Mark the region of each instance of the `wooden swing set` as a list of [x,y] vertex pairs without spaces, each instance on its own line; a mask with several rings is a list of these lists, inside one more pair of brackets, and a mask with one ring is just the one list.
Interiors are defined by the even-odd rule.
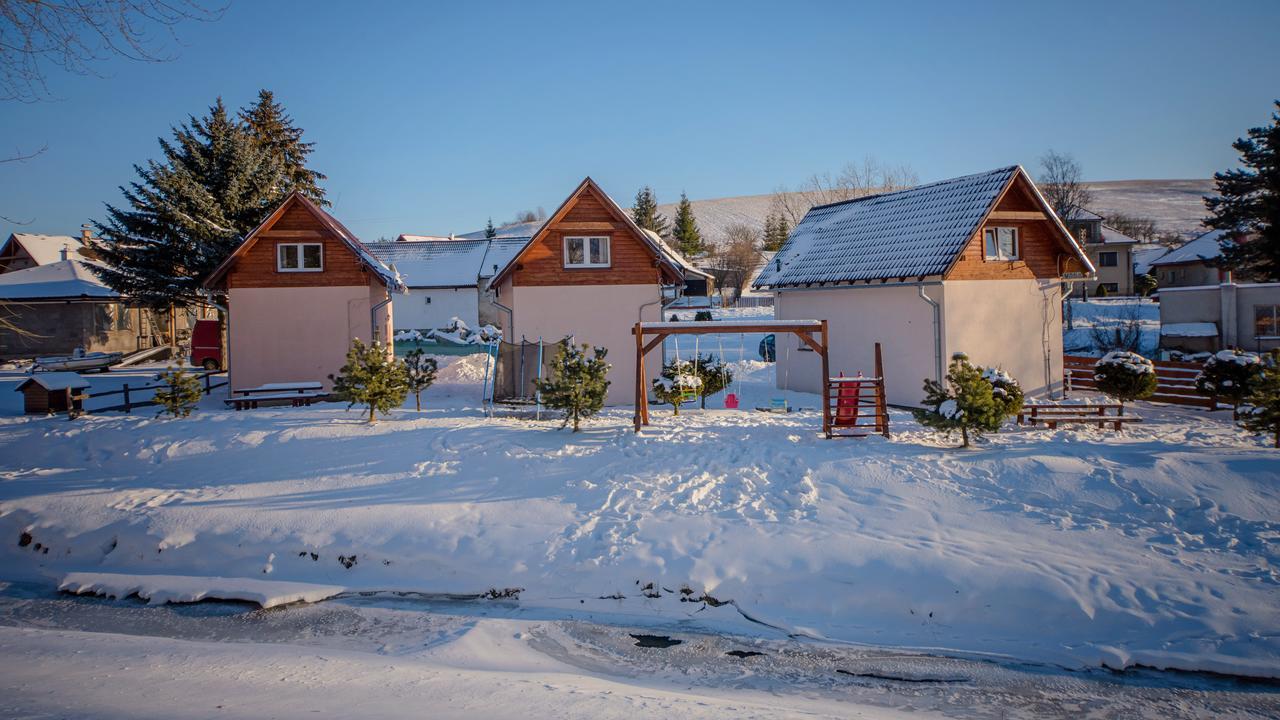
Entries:
[[829,333],[827,320],[770,320],[766,321],[713,321],[637,322],[632,329],[636,344],[635,408],[634,425],[636,433],[649,424],[649,408],[644,357],[670,336],[745,333],[790,333],[819,355],[823,382],[823,431],[826,437],[862,437],[874,432],[888,437],[888,419],[879,342],[875,346],[875,377],[834,378],[829,375]]

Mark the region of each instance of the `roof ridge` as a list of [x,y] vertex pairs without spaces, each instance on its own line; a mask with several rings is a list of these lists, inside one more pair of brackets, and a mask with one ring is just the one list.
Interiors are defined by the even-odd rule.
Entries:
[[840,201],[813,206],[810,211],[859,202],[866,200],[922,190],[937,186],[963,181],[979,177],[994,175],[1004,172],[1015,172],[1022,166],[1018,165],[1010,165],[983,172],[974,173],[912,186],[904,188],[865,195]]

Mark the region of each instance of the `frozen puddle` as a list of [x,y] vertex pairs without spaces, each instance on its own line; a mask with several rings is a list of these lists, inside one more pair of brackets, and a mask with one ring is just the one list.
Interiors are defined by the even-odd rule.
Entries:
[[[233,643],[246,658],[270,658],[271,672],[286,676],[298,671],[291,663],[316,663],[318,658],[337,658],[375,674],[440,672],[469,681],[499,671],[506,682],[541,684],[541,673],[624,689],[633,696],[670,691],[712,703],[703,714],[732,714],[732,703],[768,700],[776,711],[746,713],[758,716],[807,708],[819,716],[897,717],[901,715],[960,717],[1146,717],[1162,719],[1216,716],[1261,717],[1280,715],[1280,683],[1250,682],[1208,675],[1137,670],[1072,672],[1055,667],[936,656],[884,649],[799,641],[762,629],[760,636],[715,634],[693,623],[643,622],[633,617],[614,625],[607,616],[591,620],[503,601],[457,601],[386,594],[347,594],[320,603],[258,608],[237,601],[166,605],[52,593],[45,586],[0,583],[0,647],[8,669],[46,662],[48,671],[58,673],[62,663],[99,663],[92,654],[68,659],[58,644],[111,636],[168,657],[208,657]],[[36,692],[0,674],[0,696],[15,698],[13,708],[25,708]],[[557,715],[582,716],[586,697],[572,694],[554,699]],[[249,663],[234,668],[238,678],[255,670]],[[406,695],[404,715],[421,708]],[[194,675],[188,680],[165,676],[165,682],[204,682]],[[624,708],[610,705],[609,718]],[[117,674],[112,682],[134,682]]]

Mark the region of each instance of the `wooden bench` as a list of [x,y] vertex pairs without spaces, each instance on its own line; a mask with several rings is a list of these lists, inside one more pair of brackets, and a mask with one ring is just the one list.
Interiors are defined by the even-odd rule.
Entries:
[[1038,423],[1043,423],[1050,429],[1056,429],[1059,424],[1096,424],[1100,429],[1110,424],[1115,431],[1121,431],[1125,423],[1142,422],[1141,417],[1133,415],[1122,415],[1123,407],[1117,403],[1073,403],[1069,404],[1025,403],[1017,418],[1018,423],[1034,426]]
[[324,396],[322,383],[312,381],[303,382],[268,383],[252,388],[234,389],[232,396],[224,401],[238,411],[245,409],[257,409],[260,403],[266,402],[284,404],[287,400],[291,407],[310,406],[312,401]]

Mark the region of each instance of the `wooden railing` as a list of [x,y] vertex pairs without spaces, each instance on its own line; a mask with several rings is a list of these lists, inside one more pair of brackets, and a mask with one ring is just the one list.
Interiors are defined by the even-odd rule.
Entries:
[[[128,383],[124,383],[120,389],[84,394],[86,399],[121,395],[123,402],[117,405],[88,409],[84,412],[122,411],[129,414],[132,409],[141,407],[154,406],[158,404],[154,399],[154,391],[158,389],[168,387],[167,383],[161,383],[131,387]],[[221,371],[211,371],[198,374],[203,384],[203,392],[207,397],[213,390],[227,385],[228,381],[224,379],[219,382],[213,382],[213,376],[221,374]],[[147,399],[134,399],[136,393],[152,391],[152,396]]]
[[[1148,401],[1182,405],[1212,410],[1217,408],[1217,398],[1198,393],[1193,382],[1202,369],[1202,364],[1170,361],[1153,361],[1157,375],[1157,392]],[[1084,390],[1096,391],[1093,370],[1099,358],[1064,355],[1064,376],[1067,393]]]

